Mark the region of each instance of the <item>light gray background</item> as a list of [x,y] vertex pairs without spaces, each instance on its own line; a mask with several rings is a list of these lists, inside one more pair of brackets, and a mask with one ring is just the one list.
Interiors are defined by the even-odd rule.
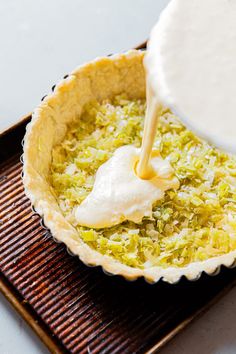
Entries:
[[[15,122],[22,116],[31,111],[38,103],[43,95],[50,91],[51,86],[67,73],[74,69],[77,65],[98,56],[125,50],[138,44],[146,39],[151,28],[157,19],[161,10],[169,0],[31,0],[0,0],[0,131]],[[207,313],[191,325],[162,350],[161,354],[222,354],[236,353],[236,290],[234,289]],[[26,354],[47,353],[46,349],[23,321],[8,304],[0,294],[0,354]]]

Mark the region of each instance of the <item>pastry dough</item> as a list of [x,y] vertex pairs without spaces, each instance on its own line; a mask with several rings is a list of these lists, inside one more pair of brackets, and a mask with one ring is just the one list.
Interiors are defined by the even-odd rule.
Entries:
[[175,283],[184,275],[190,280],[198,279],[202,271],[211,274],[217,272],[222,263],[228,267],[235,265],[236,251],[217,257],[212,258],[205,261],[192,263],[182,268],[172,267],[167,268],[155,267],[144,269],[133,268],[123,264],[109,256],[103,255],[91,248],[79,238],[78,232],[64,217],[59,207],[52,188],[48,182],[51,162],[51,154],[53,147],[63,139],[66,133],[68,124],[78,119],[81,114],[86,103],[92,100],[100,101],[124,93],[130,98],[145,98],[145,75],[143,65],[144,52],[133,50],[126,53],[104,58],[99,58],[78,68],[57,85],[53,93],[46,97],[33,114],[31,123],[28,125],[24,143],[24,173],[23,178],[26,194],[30,199],[36,211],[43,217],[45,225],[49,228],[52,234],[56,239],[65,243],[71,252],[76,255],[87,265],[100,266],[108,273],[121,275],[130,280],[134,280],[139,277],[143,277],[149,282],[153,283],[161,279],[170,283]]

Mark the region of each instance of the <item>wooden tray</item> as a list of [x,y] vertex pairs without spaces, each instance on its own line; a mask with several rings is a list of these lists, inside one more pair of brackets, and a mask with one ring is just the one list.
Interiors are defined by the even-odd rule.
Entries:
[[25,195],[21,177],[22,165],[20,158],[22,151],[22,142],[26,125],[30,119],[30,115],[0,135],[0,290],[40,337],[52,353],[154,353],[197,316],[234,286],[236,278],[236,269],[231,270],[223,268],[219,275],[212,277],[205,274],[196,282],[190,282],[183,278],[177,285],[171,285],[161,282],[155,285],[150,285],[141,280],[131,283],[119,277],[110,277],[104,274],[100,268],[89,268],[82,264],[77,257],[69,255],[64,245],[56,243],[41,223],[40,217],[32,211],[29,201]]

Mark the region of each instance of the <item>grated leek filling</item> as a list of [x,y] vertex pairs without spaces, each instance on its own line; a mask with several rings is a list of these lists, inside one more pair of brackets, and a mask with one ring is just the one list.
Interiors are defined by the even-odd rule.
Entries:
[[180,188],[176,191],[171,190],[165,193],[165,197],[154,205],[151,218],[144,218],[141,225],[126,221],[114,227],[97,230],[78,226],[74,217],[75,207],[83,201],[92,189],[98,167],[109,159],[118,147],[131,144],[137,147],[141,146],[144,119],[146,106],[145,101],[137,100],[129,100],[123,96],[117,96],[113,101],[93,102],[86,106],[84,112],[78,122],[71,124],[62,143],[53,149],[50,181],[61,209],[65,217],[78,230],[78,236],[92,248],[102,253],[110,256],[131,267],[146,268],[154,266],[168,267],[169,266],[182,267],[192,262],[201,261],[224,254],[236,249],[236,158],[217,150],[185,128],[177,117],[168,111],[164,111],[160,119],[155,145],[163,157],[169,160],[180,182]]

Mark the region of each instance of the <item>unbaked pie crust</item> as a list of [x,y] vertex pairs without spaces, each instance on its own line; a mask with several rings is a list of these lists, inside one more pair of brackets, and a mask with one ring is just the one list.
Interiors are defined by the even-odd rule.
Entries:
[[102,266],[105,272],[116,275],[121,275],[130,280],[134,280],[142,276],[149,282],[153,283],[162,278],[165,282],[176,283],[184,275],[188,280],[197,280],[203,271],[209,274],[216,274],[222,265],[229,267],[235,265],[236,251],[200,262],[195,262],[181,268],[173,267],[164,268],[156,267],[145,269],[134,268],[123,264],[111,257],[102,254],[91,248],[80,238],[76,229],[63,216],[48,180],[51,162],[51,154],[53,147],[61,141],[65,135],[67,129],[67,125],[77,119],[81,115],[84,105],[92,100],[102,101],[120,94],[125,94],[131,99],[145,98],[145,74],[143,66],[144,52],[133,50],[126,53],[97,59],[78,68],[56,86],[54,91],[46,97],[34,112],[31,123],[27,126],[27,130],[24,142],[24,157],[23,178],[26,194],[29,198],[36,211],[43,219],[45,224],[50,230],[55,239],[64,243],[73,254],[77,255],[86,264],[92,266]]

